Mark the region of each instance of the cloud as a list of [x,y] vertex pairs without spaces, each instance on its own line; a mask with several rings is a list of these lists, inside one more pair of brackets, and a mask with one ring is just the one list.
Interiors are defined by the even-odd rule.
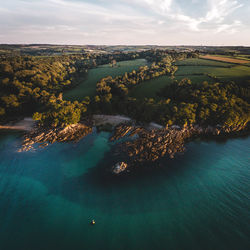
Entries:
[[[229,27],[233,25],[239,27],[240,24],[235,25],[235,21],[233,21],[233,24],[229,24],[225,22],[225,18],[235,11],[244,5],[235,0],[207,0],[207,12],[205,16],[197,17],[193,17],[187,14],[186,15],[184,10],[180,7],[182,6],[174,5],[172,0],[161,1],[145,0],[152,5],[152,10],[155,10],[166,18],[176,22],[180,26],[186,27],[191,31],[209,31],[203,26],[209,26],[206,24],[210,24],[209,29],[218,32],[218,30],[222,31],[226,30],[222,28],[218,29],[218,23],[224,23],[219,27]],[[191,4],[196,4],[199,0],[193,0]]]
[[172,4],[172,0],[145,0],[143,1],[147,3],[145,4],[147,4],[152,8],[161,13],[164,13],[169,11]]
[[236,20],[231,24],[223,24],[218,26],[216,32],[216,33],[225,32],[230,33],[228,34],[233,34],[237,32],[237,29],[240,25],[241,27],[241,22],[237,20]]
[[225,39],[218,34],[232,34],[240,30],[245,42],[249,37],[243,29],[247,27],[245,23],[248,15],[241,16],[242,9],[242,0],[191,0],[188,5],[186,0],[45,0],[41,1],[31,0],[14,0],[8,1],[0,0],[1,5],[0,10],[0,42],[17,42],[21,43],[28,42],[46,43],[111,44],[141,44],[152,43],[164,44],[177,43],[185,38],[193,36],[193,43],[198,43],[196,33],[205,39],[215,33],[217,41]]
[[208,3],[210,7],[210,9],[207,13],[206,18],[205,16],[204,22],[212,21],[219,22],[219,23],[223,21],[224,21],[225,17],[232,13],[233,12],[237,9],[244,6],[237,1],[233,0],[209,0]]

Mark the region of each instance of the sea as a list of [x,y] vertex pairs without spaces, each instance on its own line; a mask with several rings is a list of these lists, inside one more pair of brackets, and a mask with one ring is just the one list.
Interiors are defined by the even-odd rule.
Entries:
[[[18,152],[22,142],[23,133],[6,131],[0,133],[0,250],[103,250],[107,249],[150,250],[250,250],[250,136],[215,140],[197,140],[187,144],[185,152],[172,159],[163,159],[160,164],[153,163],[149,166],[139,165],[137,171],[123,176],[112,176],[109,169],[120,159],[116,153],[117,145],[109,141],[110,132],[99,132],[95,131],[77,143],[55,143],[46,147],[27,152]],[[91,225],[91,220],[95,220],[95,225]]]

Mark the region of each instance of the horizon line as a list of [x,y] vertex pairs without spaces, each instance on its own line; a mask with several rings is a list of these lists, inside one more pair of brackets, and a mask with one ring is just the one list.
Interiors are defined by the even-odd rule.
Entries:
[[63,46],[138,46],[136,47],[143,46],[150,46],[167,47],[173,47],[177,46],[182,47],[190,47],[188,46],[197,47],[250,47],[250,43],[249,45],[208,45],[204,44],[196,45],[188,44],[190,45],[180,44],[170,45],[148,44],[71,44],[61,43],[63,44],[57,43],[0,43],[0,46],[5,45],[44,45]]

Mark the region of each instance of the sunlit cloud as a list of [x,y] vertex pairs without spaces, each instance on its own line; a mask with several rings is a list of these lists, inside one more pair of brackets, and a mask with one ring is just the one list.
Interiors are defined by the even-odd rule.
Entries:
[[[197,44],[209,42],[215,44],[233,43],[250,44],[250,33],[249,29],[250,25],[247,16],[250,9],[248,0],[190,0],[187,6],[187,0],[74,0],[46,0],[42,1],[30,0],[16,0],[8,1],[0,0],[1,5],[0,10],[0,43],[43,43],[98,44],[183,44],[187,43]],[[214,34],[214,41],[210,39],[212,34]],[[237,36],[232,36],[238,32]]]

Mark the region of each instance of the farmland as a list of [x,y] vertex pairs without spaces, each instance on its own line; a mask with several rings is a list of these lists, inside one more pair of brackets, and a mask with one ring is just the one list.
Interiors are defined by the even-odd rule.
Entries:
[[176,65],[179,66],[199,66],[216,67],[232,67],[232,64],[230,63],[222,62],[218,61],[214,61],[205,59],[197,58],[191,58],[183,61],[180,61],[176,62]]
[[176,76],[181,76],[190,78],[192,80],[193,75],[200,75],[216,77],[220,80],[227,81],[231,81],[242,82],[249,79],[250,75],[250,67],[243,65],[234,64],[230,63],[220,62],[210,60],[200,59],[188,59],[182,62],[179,62],[179,68],[177,72],[176,71]]
[[178,66],[178,70],[175,74],[174,78],[168,76],[164,76],[146,81],[132,89],[130,92],[131,97],[143,99],[144,98],[157,98],[157,93],[167,85],[171,83],[174,80],[179,81],[184,78],[188,78],[194,83],[200,83],[206,81],[210,83],[221,80],[224,81],[228,81],[243,82],[250,79],[250,67],[247,66],[211,60],[200,58],[192,58],[181,61],[179,61],[175,64]]
[[167,85],[171,83],[175,80],[179,81],[186,77],[190,78],[191,79],[193,83],[197,83],[205,81],[210,82],[214,81],[209,77],[205,75],[190,75],[188,76],[177,76],[173,78],[172,78],[168,76],[164,76],[146,81],[132,89],[130,92],[130,96],[136,98],[142,99],[147,98],[157,98],[157,93]]
[[199,56],[204,59],[205,59],[218,61],[231,63],[240,64],[247,64],[250,62],[247,60],[241,59],[233,57],[215,56],[217,55],[206,55],[202,56]]
[[139,67],[147,65],[147,61],[144,59],[139,59],[131,61],[126,61],[118,62],[116,66],[112,68],[109,64],[100,66],[96,68],[92,69],[90,69],[87,75],[80,78],[75,81],[77,81],[77,85],[76,87],[65,92],[64,97],[68,100],[82,100],[85,96],[89,96],[91,97],[95,95],[96,87],[96,83],[103,78],[107,76],[111,76],[114,77],[118,75],[123,74],[126,72],[129,72],[133,70],[137,70]]
[[[248,63],[250,63],[250,59],[250,55],[246,54],[236,54],[233,56],[227,55],[223,55],[223,57],[231,58],[236,59],[246,60],[249,61]],[[213,55],[217,57],[222,57],[222,55]]]

